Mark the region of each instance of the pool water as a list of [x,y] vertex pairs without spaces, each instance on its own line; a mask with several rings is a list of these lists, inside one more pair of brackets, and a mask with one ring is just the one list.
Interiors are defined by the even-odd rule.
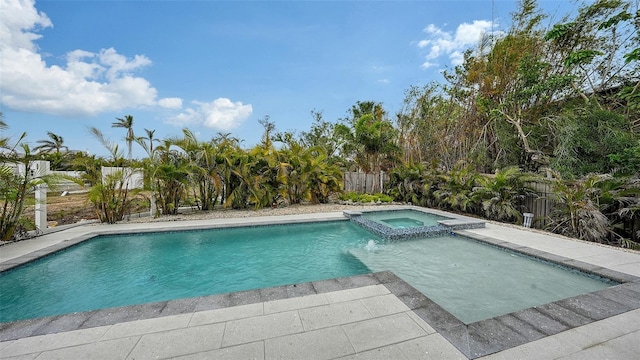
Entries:
[[351,248],[364,246],[370,239],[378,239],[374,235],[346,221],[325,223],[301,224],[279,226],[234,228],[214,230],[143,234],[124,236],[100,236],[56,254],[0,274],[0,322],[17,320],[111,307],[230,292],[369,273],[369,269],[348,253]]
[[462,236],[445,236],[399,241],[369,243],[367,247],[354,249],[350,252],[373,271],[390,270],[466,324],[598,290],[614,285],[615,283],[591,276],[549,263],[536,260],[531,257],[478,242]]
[[389,225],[394,228],[404,228],[419,227],[424,226],[424,222],[417,220],[416,220],[409,218],[396,218],[394,219],[386,219],[380,220],[383,222]]
[[362,212],[363,217],[391,228],[398,229],[420,227],[434,226],[438,225],[438,221],[450,219],[446,217],[438,215],[415,210],[393,210],[391,211]]
[[348,221],[332,222],[113,236],[103,236],[95,238],[53,255],[0,274],[0,322],[24,319],[98,309],[261,288],[390,270],[464,322],[468,323],[612,286],[611,282],[604,281],[458,236],[437,237],[398,241],[387,241]]

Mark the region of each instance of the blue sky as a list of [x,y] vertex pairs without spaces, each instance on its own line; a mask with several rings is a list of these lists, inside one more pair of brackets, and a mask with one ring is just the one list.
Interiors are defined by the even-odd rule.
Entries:
[[[144,135],[144,129],[156,129],[155,137],[179,136],[183,127],[188,127],[202,140],[208,140],[220,131],[244,139],[243,146],[250,147],[259,141],[263,129],[257,121],[268,115],[279,131],[307,131],[313,121],[311,110],[322,111],[325,120],[332,121],[346,117],[350,107],[358,101],[380,101],[391,116],[401,110],[405,90],[411,86],[443,81],[441,71],[458,64],[463,51],[474,46],[482,32],[506,30],[518,2],[505,0],[431,1],[66,1],[0,0],[0,109],[9,128],[6,133],[14,137],[26,130],[31,145],[51,131],[62,136],[70,148],[105,155],[105,151],[88,133],[88,127],[98,127],[110,139],[124,147],[125,130],[110,127],[117,117],[133,115],[136,135]],[[555,22],[575,7],[573,1],[538,1],[541,7]],[[142,150],[136,146],[133,156],[142,157]]]

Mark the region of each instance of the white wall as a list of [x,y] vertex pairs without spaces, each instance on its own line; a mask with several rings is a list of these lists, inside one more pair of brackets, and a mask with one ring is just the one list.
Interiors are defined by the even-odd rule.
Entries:
[[117,172],[122,171],[125,179],[125,185],[127,189],[142,189],[144,182],[144,174],[142,170],[138,169],[125,168],[117,167],[102,167],[102,180],[104,181],[107,176],[113,174]]

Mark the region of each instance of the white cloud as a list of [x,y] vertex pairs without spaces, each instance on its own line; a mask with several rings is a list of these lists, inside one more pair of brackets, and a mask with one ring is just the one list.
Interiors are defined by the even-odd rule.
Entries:
[[23,30],[36,30],[42,28],[52,27],[53,25],[48,17],[43,13],[37,11],[34,6],[34,0],[2,0],[0,3],[0,11],[3,15],[0,24],[0,48],[24,48],[28,50],[35,51],[35,46],[33,42],[42,36],[30,31],[20,31]]
[[464,53],[460,51],[453,51],[449,56],[450,60],[451,58],[451,63],[455,65],[459,65],[463,63],[464,61]]
[[157,99],[157,91],[146,79],[134,76],[133,72],[151,64],[151,60],[142,55],[135,55],[132,59],[118,53],[114,48],[104,49],[97,53],[81,50],[73,50],[66,54],[66,62],[64,66],[48,65],[39,53],[34,41],[42,37],[37,31],[54,25],[46,15],[35,8],[34,0],[0,0],[0,11],[3,15],[0,24],[0,56],[3,61],[0,71],[0,102],[10,108],[18,110],[69,116],[80,116],[95,115],[101,112],[144,106],[152,107],[157,106],[173,108],[181,108],[181,98]]
[[473,45],[477,44],[483,34],[490,33],[492,28],[492,22],[484,20],[474,20],[472,24],[464,23],[458,26],[455,37],[456,42],[467,45]]
[[209,102],[192,101],[196,108],[188,108],[178,115],[169,119],[168,122],[179,126],[194,125],[199,125],[218,130],[229,130],[237,127],[252,114],[252,105],[239,102],[233,102],[227,98],[219,98]]
[[108,49],[102,49],[99,54],[97,54],[100,64],[105,65],[107,70],[106,77],[110,80],[115,79],[134,70],[151,64],[150,60],[144,56],[140,55],[135,55],[134,59],[129,60],[124,56],[117,53],[112,47]]
[[104,67],[98,64],[94,63],[89,63],[81,61],[88,58],[90,59],[96,57],[93,53],[81,50],[75,50],[68,53],[67,56],[67,71],[71,72],[74,76],[87,79],[94,79],[99,77],[104,71]]
[[158,105],[164,108],[171,109],[178,109],[182,108],[182,104],[183,100],[179,98],[165,98],[158,101]]
[[432,36],[440,38],[451,39],[451,35],[448,33],[439,28],[435,25],[433,24],[429,24],[423,31]]
[[423,48],[429,45],[430,41],[426,40],[422,40],[418,42],[417,45],[419,48]]
[[455,32],[449,32],[445,31],[433,24],[428,25],[423,31],[428,34],[428,38],[420,40],[416,44],[418,48],[426,48],[428,52],[425,56],[425,62],[420,66],[425,69],[438,65],[433,61],[443,56],[447,56],[453,65],[458,65],[462,64],[464,51],[477,45],[481,38],[484,34],[491,33],[493,25],[491,21],[481,20],[475,20],[471,23],[463,23],[458,26]]
[[437,63],[433,62],[425,61],[421,66],[421,68],[426,69],[439,65]]

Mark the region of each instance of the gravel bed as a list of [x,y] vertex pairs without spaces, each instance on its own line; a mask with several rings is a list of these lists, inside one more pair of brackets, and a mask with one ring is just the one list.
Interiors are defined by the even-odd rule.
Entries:
[[295,205],[273,208],[266,208],[255,210],[237,210],[221,208],[217,208],[211,211],[187,210],[183,213],[176,215],[169,215],[153,218],[148,216],[142,217],[132,217],[123,221],[125,223],[135,223],[158,222],[172,221],[201,220],[224,218],[236,218],[245,217],[268,216],[291,215],[300,214],[333,212],[349,210],[353,211],[366,210],[384,210],[396,207],[401,204],[375,204],[356,204],[352,205],[334,204],[322,204],[312,205],[308,204],[300,205]]

